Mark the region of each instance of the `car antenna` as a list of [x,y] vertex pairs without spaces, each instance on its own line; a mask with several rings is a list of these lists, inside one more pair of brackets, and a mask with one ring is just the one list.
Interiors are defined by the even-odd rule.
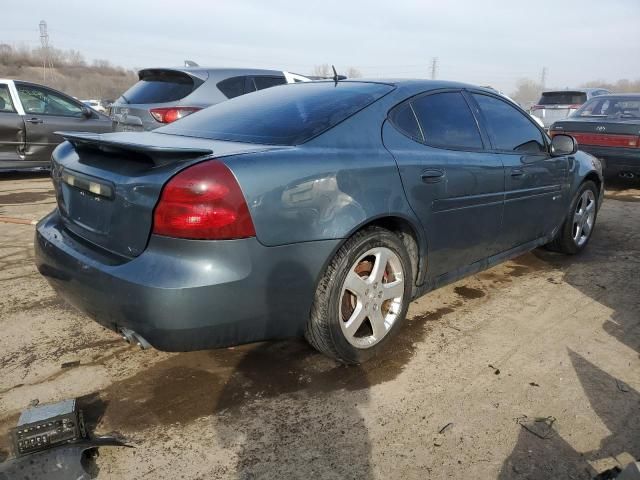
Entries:
[[336,69],[334,65],[332,65],[332,69],[334,74],[333,79],[335,83],[335,86],[337,86],[339,79],[339,77],[337,73]]

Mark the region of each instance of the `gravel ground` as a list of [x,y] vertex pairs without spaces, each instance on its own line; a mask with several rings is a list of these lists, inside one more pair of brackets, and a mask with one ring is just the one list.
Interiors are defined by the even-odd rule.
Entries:
[[[7,432],[30,401],[50,402],[78,396],[93,430],[100,433],[119,432],[136,448],[103,447],[97,461],[98,479],[139,479],[296,478],[359,479],[490,478],[511,479],[590,478],[596,473],[640,455],[640,184],[617,184],[608,190],[592,242],[581,256],[566,257],[539,250],[429,294],[414,303],[401,334],[381,358],[359,367],[343,367],[324,357],[299,340],[255,344],[222,350],[174,354],[136,349],[59,301],[33,265],[33,221],[54,208],[51,183],[45,176],[4,175],[0,182],[0,461],[9,455]],[[555,417],[548,438],[541,438],[518,424],[537,417]]]

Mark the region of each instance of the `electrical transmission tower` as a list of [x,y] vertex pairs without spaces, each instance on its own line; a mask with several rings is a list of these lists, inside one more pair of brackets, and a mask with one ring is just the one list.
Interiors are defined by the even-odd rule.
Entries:
[[431,67],[431,79],[434,80],[436,79],[437,75],[438,62],[438,58],[436,57],[435,56],[432,60]]
[[540,83],[543,88],[545,87],[547,74],[547,67],[543,67],[541,72]]
[[40,37],[43,60],[43,81],[46,81],[47,68],[53,69],[53,63],[49,55],[49,36],[47,28],[47,24],[45,20],[42,20],[39,24]]

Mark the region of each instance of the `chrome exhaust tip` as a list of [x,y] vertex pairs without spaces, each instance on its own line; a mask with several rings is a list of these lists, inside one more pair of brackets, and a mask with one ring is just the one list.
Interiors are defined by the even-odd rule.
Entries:
[[636,177],[636,175],[632,172],[620,172],[619,175],[619,177],[627,179],[632,179]]
[[120,327],[119,331],[122,337],[127,343],[136,345],[143,349],[147,349],[151,348],[151,346],[148,341],[147,341],[140,335],[134,331],[128,328]]

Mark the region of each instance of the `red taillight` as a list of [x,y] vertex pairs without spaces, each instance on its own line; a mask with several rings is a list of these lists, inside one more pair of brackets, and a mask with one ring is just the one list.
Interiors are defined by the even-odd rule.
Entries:
[[155,120],[161,123],[170,123],[175,121],[197,111],[201,109],[200,107],[164,107],[162,108],[154,108],[149,110],[151,114]]
[[180,172],[165,185],[154,213],[153,234],[179,238],[217,240],[245,238],[255,236],[255,231],[245,198],[235,178],[227,166],[217,160],[210,160],[195,165]]
[[640,147],[639,137],[633,135],[615,134],[582,133],[577,132],[572,132],[571,134],[576,140],[580,144],[584,145],[627,148],[632,147]]

